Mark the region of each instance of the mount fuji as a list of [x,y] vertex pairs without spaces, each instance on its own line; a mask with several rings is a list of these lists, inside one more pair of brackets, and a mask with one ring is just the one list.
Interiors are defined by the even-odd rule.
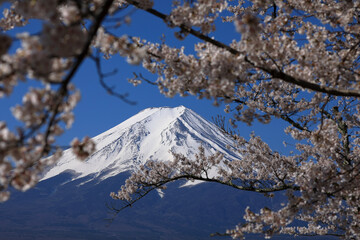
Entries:
[[[163,196],[154,192],[131,208],[123,210],[115,218],[110,207],[116,207],[118,203],[109,197],[109,193],[118,190],[133,169],[149,160],[160,161],[168,161],[172,159],[171,151],[184,154],[191,157],[198,151],[198,147],[202,144],[207,154],[221,151],[229,160],[242,158],[228,150],[227,146],[233,143],[219,128],[185,107],[181,106],[174,108],[163,107],[146,109],[111,129],[93,138],[96,143],[97,149],[89,158],[82,162],[77,160],[70,150],[66,150],[60,160],[45,173],[36,187],[24,193],[14,191],[10,200],[0,205],[0,239],[17,239],[21,240],[34,239],[89,239],[120,240],[133,239],[209,239],[210,234],[216,232],[224,232],[242,220],[245,207],[251,204],[254,210],[266,205],[271,207],[281,204],[276,198],[269,199],[255,193],[243,192],[220,185],[206,183],[184,186],[184,182],[171,183]],[[113,217],[111,223],[105,220]]]
[[164,161],[168,161],[172,159],[171,151],[191,157],[198,152],[198,148],[202,145],[208,154],[217,151],[224,153],[228,158],[232,159],[241,157],[227,150],[226,146],[233,144],[232,140],[223,134],[218,127],[202,118],[191,110],[181,106],[174,108],[163,107],[161,108],[152,108],[146,109],[109,130],[93,138],[98,150],[90,156],[85,162],[77,161],[75,157],[70,150],[65,151],[60,161],[43,176],[42,180],[47,180],[64,172],[69,171],[73,172],[73,176],[72,181],[77,179],[98,180],[103,180],[129,170],[149,160]]

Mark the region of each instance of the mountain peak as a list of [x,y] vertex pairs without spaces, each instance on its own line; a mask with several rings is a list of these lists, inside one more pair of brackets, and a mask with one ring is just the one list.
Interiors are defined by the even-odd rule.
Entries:
[[189,110],[189,109],[182,105],[180,105],[176,107],[162,106],[164,107],[153,107],[147,108],[139,112],[141,112],[151,110],[157,110],[162,111],[160,110],[171,111],[182,111]]
[[102,180],[116,175],[122,172],[130,170],[139,165],[144,163],[149,160],[162,161],[171,161],[173,158],[171,151],[184,154],[190,157],[197,153],[200,145],[202,145],[208,154],[218,151],[228,154],[227,145],[232,144],[232,140],[226,136],[213,124],[204,119],[191,110],[183,106],[179,106],[174,108],[168,107],[148,108],[131,117],[118,125],[93,138],[96,144],[97,151],[90,156],[86,161],[82,162],[78,161],[69,149],[65,151],[62,158],[58,161],[56,165],[47,172],[41,180],[45,180],[67,171],[75,172],[73,180],[88,176],[92,179]]

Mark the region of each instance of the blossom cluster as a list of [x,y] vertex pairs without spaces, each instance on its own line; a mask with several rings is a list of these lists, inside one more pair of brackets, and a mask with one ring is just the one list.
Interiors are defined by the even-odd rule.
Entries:
[[[226,9],[227,5],[227,1],[211,0],[206,1],[201,0],[199,1],[195,1],[192,5],[187,1],[181,5],[180,1],[174,1],[174,7],[169,15],[168,19],[170,26],[178,26],[182,25],[192,27],[196,27],[200,28],[202,33],[207,34],[216,30],[215,21],[219,16],[222,11]],[[181,39],[179,33],[177,36]]]
[[109,59],[112,55],[116,54],[120,54],[121,56],[126,57],[129,64],[138,65],[141,63],[147,54],[147,47],[143,46],[144,45],[139,42],[139,38],[131,38],[125,35],[118,37],[106,32],[102,27],[98,31],[97,36],[93,42],[93,46],[99,49],[103,53],[105,58]]
[[71,145],[73,152],[79,159],[84,160],[92,154],[95,150],[95,144],[89,137],[85,137],[82,141],[76,138],[71,142]]

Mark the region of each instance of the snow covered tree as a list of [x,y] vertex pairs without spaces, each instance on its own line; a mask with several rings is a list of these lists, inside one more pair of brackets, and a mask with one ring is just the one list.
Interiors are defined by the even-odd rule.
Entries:
[[[10,95],[19,82],[37,78],[44,86],[32,89],[24,95],[22,105],[13,107],[13,115],[25,125],[16,132],[9,130],[5,122],[0,122],[0,196],[3,201],[9,198],[8,186],[12,186],[20,190],[25,190],[35,185],[41,172],[61,156],[61,150],[53,140],[72,124],[74,117],[72,112],[81,95],[71,82],[85,58],[93,59],[98,67],[100,80],[104,79],[100,63],[119,53],[131,64],[139,64],[158,77],[154,83],[167,97],[193,95],[227,104],[225,111],[232,114],[231,125],[241,121],[250,125],[256,120],[265,124],[277,118],[289,124],[285,131],[297,142],[291,154],[284,155],[272,150],[260,137],[253,135],[248,140],[231,132],[236,144],[230,147],[244,156],[237,161],[224,161],[221,154],[206,156],[201,148],[194,160],[174,152],[174,160],[167,162],[150,162],[133,173],[121,190],[110,196],[124,201],[126,207],[141,199],[154,189],[165,187],[167,183],[181,179],[200,180],[219,183],[241,190],[270,194],[280,191],[287,192],[288,203],[276,211],[265,207],[258,214],[247,208],[244,217],[245,221],[225,234],[239,239],[247,233],[262,233],[270,237],[276,234],[309,235],[330,235],[360,240],[360,141],[359,137],[360,115],[360,2],[356,0],[219,0],[173,1],[168,13],[157,11],[156,6],[165,3],[149,0],[15,0],[0,2],[5,7],[4,16],[0,21],[0,98]],[[122,15],[122,11],[129,8],[145,11],[154,17],[162,19],[169,28],[174,28],[176,37],[185,41],[190,34],[199,41],[194,46],[194,54],[187,54],[183,48],[170,47],[166,42],[153,43],[140,38],[116,34],[101,24],[106,20],[118,21],[118,28],[131,17]],[[229,45],[210,36],[224,24],[233,23],[237,33]],[[87,138],[82,141],[75,139],[72,143],[74,152],[83,160],[95,149],[92,141]],[[23,32],[13,36],[7,31],[30,23],[33,18],[43,23],[40,33],[32,35]],[[116,93],[101,80],[106,90],[127,102],[126,96]],[[130,81],[136,85],[147,79],[136,76]],[[290,225],[296,220],[307,223],[301,227]],[[207,174],[210,169],[217,169],[217,176]],[[13,49],[16,42],[22,43]]]

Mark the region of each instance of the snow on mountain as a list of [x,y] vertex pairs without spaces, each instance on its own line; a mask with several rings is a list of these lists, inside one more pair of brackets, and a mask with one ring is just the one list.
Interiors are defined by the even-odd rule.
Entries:
[[66,171],[74,173],[73,180],[89,176],[103,180],[129,170],[149,160],[168,161],[173,159],[171,151],[184,154],[188,156],[192,156],[198,151],[198,147],[202,144],[208,154],[217,151],[225,153],[228,158],[239,158],[239,156],[231,155],[225,147],[232,144],[232,140],[227,137],[213,124],[204,119],[191,110],[182,106],[174,108],[165,107],[157,108],[149,108],[142,111],[125,121],[105,132],[93,138],[97,145],[97,151],[90,156],[86,161],[82,162],[76,159],[70,149],[65,151],[61,159],[43,177],[41,181],[51,178]]

